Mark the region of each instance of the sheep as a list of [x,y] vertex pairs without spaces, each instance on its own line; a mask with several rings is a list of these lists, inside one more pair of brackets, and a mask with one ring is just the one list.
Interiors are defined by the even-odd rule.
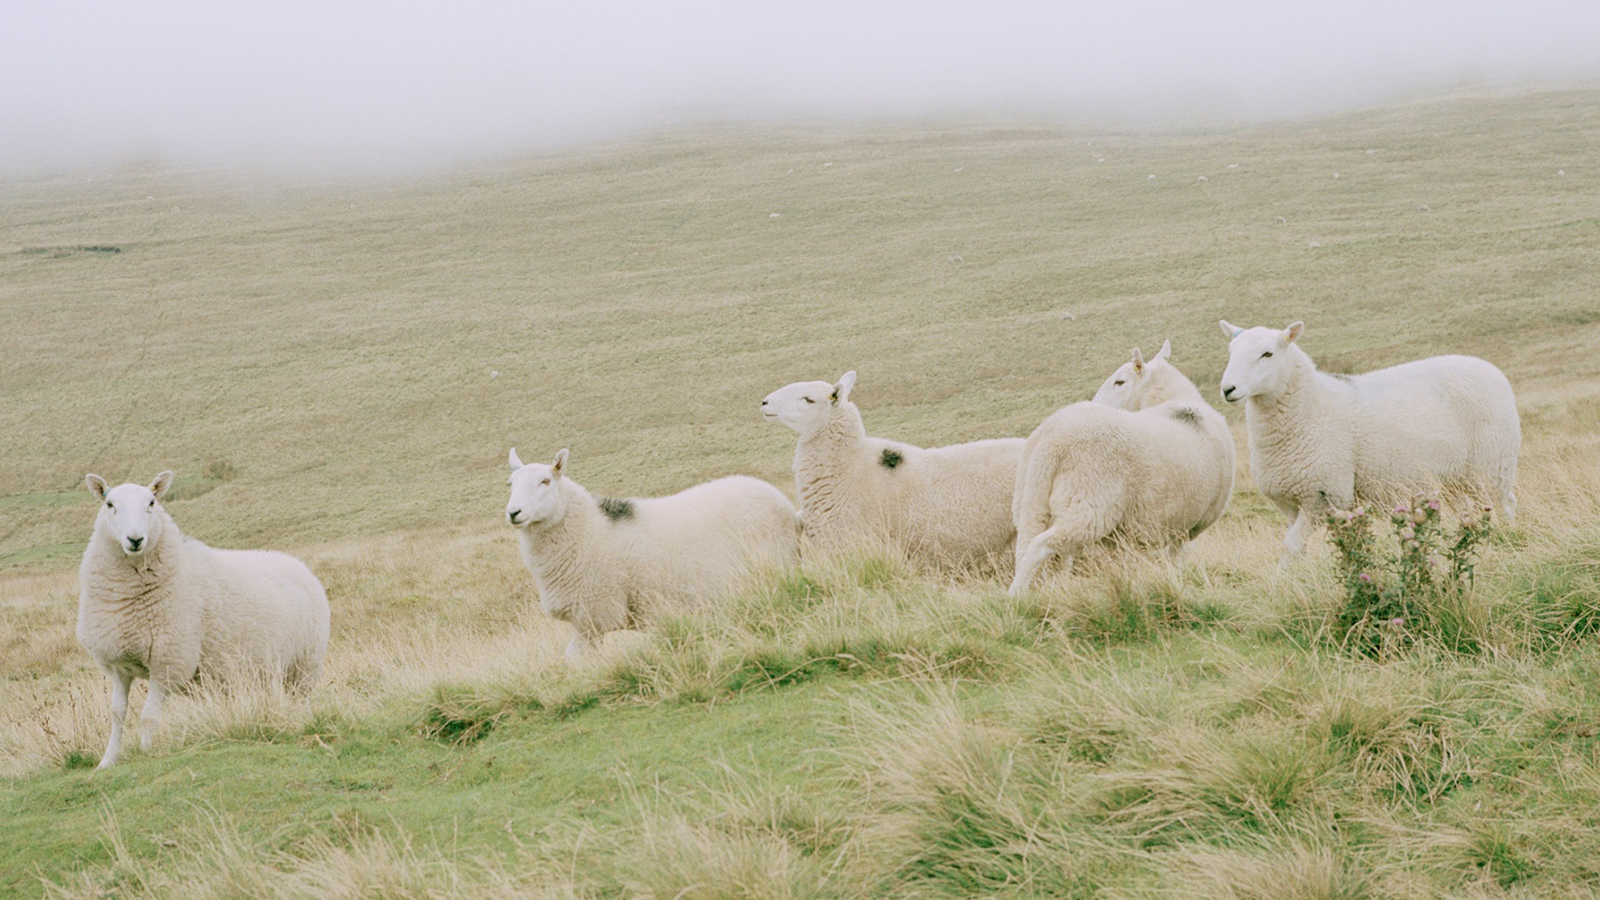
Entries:
[[1258,488],[1292,523],[1284,539],[1285,561],[1302,553],[1309,533],[1330,509],[1348,509],[1358,501],[1385,502],[1429,489],[1494,502],[1507,525],[1515,520],[1514,484],[1520,443],[1520,422],[1511,385],[1497,366],[1467,355],[1432,357],[1354,376],[1323,374],[1297,343],[1305,324],[1296,321],[1283,331],[1266,327],[1241,328],[1222,320],[1219,327],[1229,340],[1229,361],[1220,385],[1225,401],[1245,404],[1251,471]]
[[97,474],[86,474],[86,483],[101,505],[81,566],[77,639],[111,681],[111,734],[99,768],[111,767],[120,755],[129,688],[136,677],[149,679],[149,695],[141,714],[140,747],[149,751],[166,695],[200,679],[268,678],[300,692],[310,689],[320,675],[330,634],[330,611],[323,585],[300,560],[270,551],[216,549],[182,534],[160,501],[172,484],[174,473],[165,470],[147,486],[129,483],[111,489]]
[[686,607],[727,595],[758,567],[789,568],[798,561],[801,522],[793,503],[771,484],[749,476],[731,476],[708,482],[666,497],[617,499],[595,497],[566,474],[567,448],[559,451],[550,465],[522,462],[513,447],[508,457],[511,470],[507,520],[517,531],[523,561],[535,580],[544,614],[573,626],[574,632],[565,654],[575,663],[603,633],[637,627],[659,606]]
[[819,381],[793,383],[773,392],[760,402],[764,420],[782,423],[799,434],[793,466],[803,519],[808,553],[830,554],[857,550],[864,546],[888,546],[934,567],[960,568],[991,560],[999,569],[1009,567],[1009,548],[1015,532],[1009,515],[1016,465],[1024,442],[1019,438],[992,439],[928,449],[866,435],[858,407],[848,398],[858,376],[850,370],[835,384]]
[[1193,383],[1169,362],[1169,342],[1148,362],[1136,348],[1131,359],[1106,380],[1092,400],[1067,406],[1048,417],[1027,439],[1016,475],[1013,510],[1016,531],[1015,574],[1008,593],[1014,598],[1023,595],[1045,564],[1059,556],[1067,570],[1083,548],[1117,536],[1137,545],[1165,547],[1174,555],[1221,516],[1231,497],[1235,466],[1235,444],[1224,417],[1205,402]]

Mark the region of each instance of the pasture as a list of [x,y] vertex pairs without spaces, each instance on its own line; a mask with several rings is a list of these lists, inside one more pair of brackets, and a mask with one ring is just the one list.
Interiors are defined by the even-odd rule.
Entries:
[[[288,183],[255,173],[139,165],[0,182],[0,663],[0,894],[60,896],[847,898],[858,897],[1580,897],[1600,889],[1600,89],[1445,96],[1301,122],[1163,133],[1098,130],[1030,120],[698,128],[392,181]],[[1278,570],[1283,521],[1249,482],[1241,409],[1226,409],[1241,451],[1233,505],[1177,568],[1114,555],[1012,602],[999,579],[927,577],[879,555],[767,578],[724,608],[670,617],[650,636],[620,636],[583,667],[563,664],[564,628],[544,621],[504,516],[507,447],[539,462],[570,446],[570,475],[598,494],[655,496],[731,472],[764,477],[792,495],[793,432],[760,420],[760,398],[786,383],[860,373],[854,394],[869,433],[928,446],[1027,433],[1055,408],[1087,397],[1136,345],[1151,354],[1170,337],[1174,361],[1220,409],[1221,317],[1242,325],[1308,323],[1300,344],[1326,370],[1349,373],[1445,352],[1482,355],[1512,379],[1524,428],[1517,523],[1486,546],[1453,636],[1374,661],[1342,650],[1329,626],[1341,596],[1320,534],[1306,562]],[[327,585],[334,621],[326,673],[309,704],[270,694],[173,698],[155,749],[94,772],[107,733],[104,680],[75,641],[76,567],[95,514],[83,473],[144,482],[167,467],[179,474],[167,507],[185,532],[218,547],[269,547],[299,554]]]

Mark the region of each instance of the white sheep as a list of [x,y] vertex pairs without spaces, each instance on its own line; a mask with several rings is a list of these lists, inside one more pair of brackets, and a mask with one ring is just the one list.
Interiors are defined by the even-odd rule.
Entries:
[[111,735],[99,767],[112,766],[120,752],[129,689],[136,676],[149,679],[149,695],[141,715],[141,746],[148,751],[166,694],[192,684],[197,678],[281,680],[289,688],[307,690],[320,675],[330,632],[330,611],[323,586],[303,563],[288,555],[267,551],[220,550],[183,535],[159,501],[172,484],[173,472],[160,473],[148,487],[129,483],[111,489],[97,474],[86,475],[87,485],[101,503],[94,530],[81,564],[77,638],[111,680]]
[[603,633],[638,626],[658,607],[684,608],[725,596],[758,568],[793,566],[799,555],[800,518],[793,504],[772,484],[747,476],[724,477],[666,497],[617,499],[595,497],[564,473],[569,451],[561,449],[551,465],[522,463],[513,447],[508,455],[511,469],[507,521],[517,529],[522,556],[537,585],[542,610],[552,618],[572,624],[575,633],[567,648],[568,660],[575,660]]
[[1516,498],[1513,490],[1520,443],[1520,423],[1511,386],[1501,370],[1481,359],[1457,355],[1428,358],[1354,376],[1323,374],[1295,342],[1304,329],[1301,321],[1281,330],[1264,327],[1241,328],[1221,320],[1220,327],[1230,341],[1230,359],[1220,384],[1225,401],[1245,404],[1252,474],[1257,486],[1293,522],[1283,541],[1289,556],[1302,553],[1309,533],[1330,508],[1347,509],[1359,502],[1386,502],[1426,490],[1439,490],[1478,501],[1491,500],[1507,524],[1514,520]]
[[1043,566],[1058,556],[1067,568],[1083,548],[1110,538],[1121,538],[1137,545],[1164,547],[1175,553],[1222,515],[1231,496],[1235,464],[1235,444],[1223,417],[1205,402],[1196,387],[1169,362],[1170,342],[1148,363],[1136,348],[1131,359],[1106,380],[1092,400],[1067,406],[1050,416],[1027,438],[1015,482],[1016,570],[1009,592],[1014,598],[1026,591]]
[[1007,568],[1014,531],[1009,513],[1016,466],[1024,442],[1019,438],[993,439],[929,449],[866,435],[858,407],[848,399],[857,375],[850,370],[835,385],[821,381],[793,383],[769,394],[761,403],[763,418],[783,424],[800,434],[793,465],[809,551],[824,553],[848,552],[866,546],[889,546],[934,566],[963,567],[986,560]]

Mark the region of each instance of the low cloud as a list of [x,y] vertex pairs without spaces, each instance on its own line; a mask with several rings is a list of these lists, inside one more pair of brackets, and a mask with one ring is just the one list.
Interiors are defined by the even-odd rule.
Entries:
[[806,3],[258,3],[245,10],[204,3],[106,4],[22,0],[0,37],[0,174],[110,164],[133,158],[257,165],[288,171],[349,170],[392,172],[582,142],[697,120],[871,119],[890,116],[1018,112],[1083,123],[1156,125],[1320,113],[1416,93],[1466,86],[1581,83],[1600,76],[1600,3],[1588,2],[1184,2]]

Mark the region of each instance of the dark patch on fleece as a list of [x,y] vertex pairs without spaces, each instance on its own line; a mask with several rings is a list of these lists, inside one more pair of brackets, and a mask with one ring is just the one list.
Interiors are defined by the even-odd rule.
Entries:
[[1187,424],[1197,429],[1202,427],[1200,416],[1197,410],[1191,407],[1179,407],[1171,412],[1171,417],[1176,420]]
[[885,447],[880,458],[880,464],[885,468],[892,470],[899,466],[904,460],[903,456],[899,452]]
[[635,507],[631,500],[623,498],[602,498],[597,502],[600,509],[612,522],[633,518],[635,514]]
[[1353,376],[1349,374],[1330,372],[1323,372],[1336,380],[1347,382],[1351,381]]

